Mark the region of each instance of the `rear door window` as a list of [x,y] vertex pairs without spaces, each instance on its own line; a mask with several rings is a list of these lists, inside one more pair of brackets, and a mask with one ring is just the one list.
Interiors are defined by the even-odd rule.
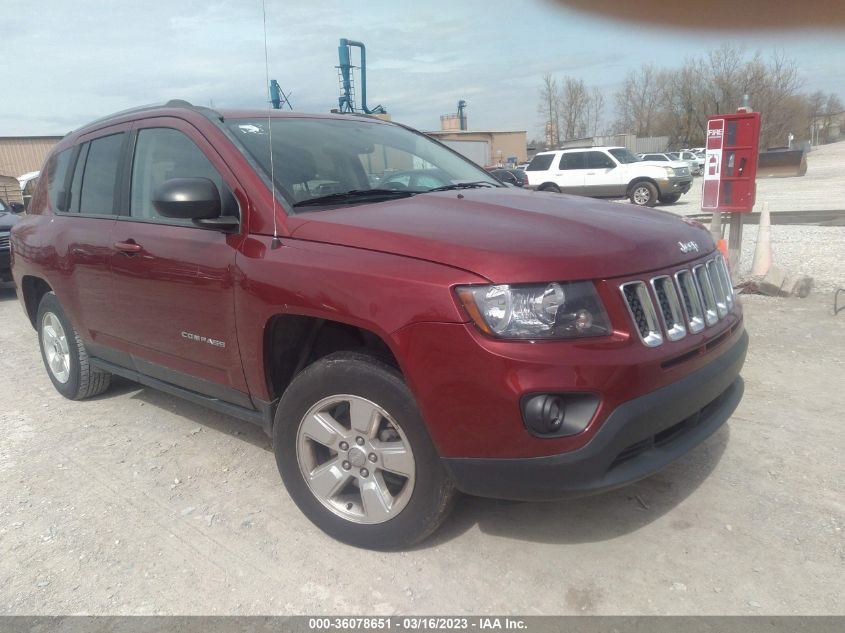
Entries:
[[586,169],[585,152],[572,152],[570,153],[566,153],[561,156],[560,167],[561,170],[565,170]]
[[[79,212],[85,215],[113,215],[115,206],[115,193],[120,156],[125,134],[121,133],[94,139],[88,143],[82,174],[80,191]],[[77,160],[77,172],[80,166],[81,160]],[[84,158],[80,153],[80,159]]]
[[586,167],[592,169],[606,169],[615,167],[614,161],[604,153],[599,151],[591,151],[586,153]]

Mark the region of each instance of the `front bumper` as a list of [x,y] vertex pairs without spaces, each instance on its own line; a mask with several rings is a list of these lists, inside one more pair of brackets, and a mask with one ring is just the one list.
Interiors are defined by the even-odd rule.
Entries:
[[672,194],[683,194],[689,191],[692,185],[693,180],[692,176],[685,176],[681,177],[671,177],[667,179],[659,181],[660,195]]
[[10,250],[0,250],[0,281],[7,282],[12,281],[12,277],[10,267]]
[[747,352],[748,336],[744,331],[730,349],[708,364],[673,383],[619,405],[587,444],[577,450],[549,456],[522,458],[444,458],[443,462],[459,489],[466,493],[479,496],[519,500],[549,500],[602,492],[642,479],[660,470],[692,449],[714,433],[733,413],[743,395],[743,382],[739,375]]

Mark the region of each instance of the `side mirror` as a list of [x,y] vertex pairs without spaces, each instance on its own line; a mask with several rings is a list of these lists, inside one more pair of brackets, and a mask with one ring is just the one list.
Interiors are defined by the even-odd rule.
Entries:
[[221,196],[216,186],[211,180],[204,178],[174,178],[164,182],[154,191],[152,202],[157,212],[164,217],[176,219],[207,220],[220,217],[221,211]]
[[9,205],[12,212],[17,213],[21,213],[25,211],[25,207],[22,203],[18,202],[11,202]]

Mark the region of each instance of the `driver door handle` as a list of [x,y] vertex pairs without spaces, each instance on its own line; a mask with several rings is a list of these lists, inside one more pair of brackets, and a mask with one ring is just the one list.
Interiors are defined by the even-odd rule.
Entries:
[[135,240],[129,240],[127,241],[115,242],[113,245],[116,250],[129,254],[139,253],[142,249],[141,245],[133,241]]

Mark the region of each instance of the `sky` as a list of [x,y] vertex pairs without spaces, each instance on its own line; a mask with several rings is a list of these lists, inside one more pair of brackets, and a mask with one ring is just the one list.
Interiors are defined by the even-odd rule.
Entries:
[[[845,33],[838,31],[727,33],[644,27],[578,13],[542,0],[441,0],[338,2],[330,0],[266,0],[268,76],[279,81],[297,111],[324,112],[338,105],[337,48],[341,36],[367,44],[368,105],[383,104],[395,120],[426,130],[439,129],[439,115],[455,112],[458,99],[465,99],[470,129],[525,129],[530,137],[539,136],[538,94],[543,73],[579,78],[605,92],[607,121],[613,120],[612,96],[629,70],[647,62],[671,68],[726,42],[768,55],[779,49],[797,62],[805,91],[835,92],[845,99]],[[0,100],[0,136],[64,134],[91,120],[122,109],[179,98],[205,106],[267,108],[267,98],[262,0],[146,0],[142,3],[83,0],[0,0],[3,33],[0,61],[6,87]]]

